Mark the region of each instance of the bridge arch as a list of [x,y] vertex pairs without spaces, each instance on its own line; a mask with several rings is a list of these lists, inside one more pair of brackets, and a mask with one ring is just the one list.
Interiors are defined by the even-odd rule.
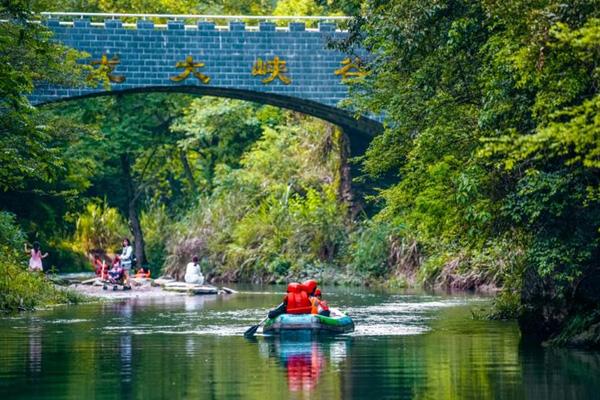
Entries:
[[[92,66],[101,69],[111,88],[68,88],[40,84],[29,98],[34,105],[91,97],[132,93],[172,92],[239,99],[286,108],[323,119],[341,127],[350,139],[351,155],[361,154],[373,136],[383,129],[378,121],[364,117],[357,117],[337,105],[348,96],[348,88],[344,81],[348,72],[351,77],[360,72],[356,58],[328,47],[329,40],[343,39],[347,34],[336,25],[336,17],[251,17],[171,16],[132,14],[55,13],[44,15],[51,18],[42,21],[54,32],[54,39],[76,49],[90,53]],[[217,26],[210,18],[220,21],[229,19],[229,26]],[[274,20],[283,19],[290,21],[286,27],[279,27]],[[152,18],[167,20],[165,25],[154,25]],[[258,25],[246,26],[245,21],[259,18]],[[316,18],[319,28],[306,28],[306,22],[314,23]],[[195,25],[184,25],[189,19],[197,21]],[[110,18],[101,23],[96,20],[106,17]],[[124,23],[121,18],[137,21]]]
[[351,149],[351,155],[359,155],[363,153],[374,136],[381,131],[382,127],[379,122],[365,117],[356,117],[346,110],[309,100],[301,99],[283,95],[269,94],[261,92],[237,89],[190,85],[180,85],[176,86],[147,86],[143,87],[92,92],[88,93],[39,102],[37,106],[104,96],[113,96],[125,94],[156,93],[182,93],[200,96],[208,96],[235,99],[270,105],[306,114],[329,122],[338,126],[348,135]]

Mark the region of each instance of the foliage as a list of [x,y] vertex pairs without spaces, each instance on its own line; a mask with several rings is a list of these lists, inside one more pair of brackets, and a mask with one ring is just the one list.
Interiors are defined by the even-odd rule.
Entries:
[[[242,155],[238,169],[222,163],[215,168],[214,187],[211,193],[203,196],[198,205],[181,223],[177,234],[170,240],[169,249],[171,256],[168,261],[169,271],[174,274],[192,254],[198,254],[208,257],[214,269],[222,273],[252,277],[259,277],[271,274],[277,275],[300,270],[304,265],[332,261],[338,254],[339,246],[345,235],[344,209],[337,199],[336,177],[338,160],[336,147],[331,145],[332,132],[327,124],[288,113],[286,118],[273,118],[272,108],[258,112],[262,122],[262,136]],[[281,121],[270,128],[273,121]]]
[[313,0],[281,0],[277,2],[277,5],[274,11],[274,15],[295,16],[312,15],[324,15],[323,7],[320,6],[317,1]]
[[[565,307],[579,279],[598,266],[600,252],[598,187],[598,86],[600,53],[598,1],[486,2],[450,1],[393,0],[365,2],[362,18],[356,20],[353,45],[361,45],[370,51],[365,79],[352,84],[354,107],[365,112],[384,113],[387,130],[373,141],[362,163],[371,181],[383,183],[378,199],[383,206],[375,220],[383,222],[402,221],[418,240],[427,256],[419,274],[428,280],[455,279],[456,271],[466,274],[489,270],[485,275],[497,283],[510,282],[497,303],[514,306],[520,290],[534,294],[538,280],[550,284],[556,308],[546,314],[535,308],[536,315],[567,315]],[[525,270],[533,272],[531,281],[521,282]],[[509,250],[508,259],[494,248]]]
[[[79,162],[65,154],[65,150],[75,137],[72,129],[64,120],[46,114],[31,106],[27,97],[38,83],[45,82],[69,86],[82,86],[90,67],[77,61],[88,55],[68,48],[53,41],[51,32],[42,25],[30,22],[30,1],[4,1],[0,6],[0,163],[0,200],[2,208],[17,212],[19,216],[19,222],[31,233],[47,229],[54,232],[64,227],[63,216],[76,201],[76,195],[86,188],[87,183],[84,176],[77,176]],[[65,301],[68,294],[56,291],[43,277],[30,274],[24,270],[22,244],[9,239],[5,236],[19,231],[13,220],[9,221],[3,212],[3,223],[0,229],[3,245],[0,261],[2,270],[1,309],[29,308],[45,302]]]
[[108,206],[106,201],[98,203],[90,203],[86,206],[84,211],[77,217],[75,235],[74,239],[76,244],[84,253],[89,254],[95,251],[114,253],[120,249],[120,244],[123,237],[127,236],[127,227],[122,217],[116,209]]
[[370,222],[362,225],[351,234],[347,251],[351,263],[351,267],[359,274],[363,276],[374,276],[383,277],[388,271],[388,258],[390,251],[390,239],[395,230],[390,223],[376,223]]
[[36,83],[43,82],[67,85],[81,85],[86,72],[90,68],[76,62],[84,54],[51,41],[51,32],[43,26],[28,21],[29,10],[25,1],[11,1],[0,4],[0,75],[0,165],[0,189],[4,190],[23,186],[25,179],[34,177],[46,182],[54,180],[57,176],[56,172],[64,168],[60,149],[54,145],[54,141],[61,138],[62,134],[55,124],[43,118],[30,104],[27,97]]
[[104,12],[123,13],[183,14],[242,15],[269,15],[277,0],[232,0],[223,1],[211,0],[200,2],[193,0],[85,0],[65,0],[58,2],[50,2],[46,0],[37,0],[37,8],[50,11]]
[[158,273],[164,264],[167,256],[166,247],[166,240],[170,235],[172,222],[164,204],[152,204],[148,209],[143,211],[141,215],[141,222],[142,228],[145,234],[146,244],[146,251],[150,267],[153,273]]
[[43,304],[60,303],[78,299],[67,292],[55,288],[45,277],[42,273],[31,273],[26,270],[25,260],[25,254],[23,250],[24,242],[24,234],[16,224],[14,215],[0,210],[0,311],[14,311],[30,309]]
[[251,103],[234,100],[203,97],[192,101],[184,110],[182,117],[173,122],[170,129],[174,133],[182,134],[183,138],[179,140],[178,145],[182,151],[188,152],[194,163],[194,170],[200,172],[200,177],[193,177],[198,180],[202,191],[210,191],[217,163],[223,163],[233,166],[237,166],[240,155],[260,136],[260,124],[256,115],[258,107]]

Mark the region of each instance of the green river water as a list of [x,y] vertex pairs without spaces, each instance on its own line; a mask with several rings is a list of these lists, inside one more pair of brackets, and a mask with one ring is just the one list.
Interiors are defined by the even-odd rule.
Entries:
[[157,299],[138,299],[60,307],[0,319],[0,399],[101,399],[124,398],[147,399],[277,399],[281,398],[348,399],[600,399],[600,353],[572,350],[544,349],[522,343],[516,323],[474,320],[470,311],[485,304],[486,300],[465,295],[453,296],[380,292],[363,289],[326,288],[325,294],[330,303],[346,311],[355,321],[357,329],[353,334],[329,339],[300,336],[290,341],[259,336],[251,341],[244,339],[241,332],[263,317],[267,309],[281,301],[280,287],[246,287],[244,292],[229,296],[170,297]]

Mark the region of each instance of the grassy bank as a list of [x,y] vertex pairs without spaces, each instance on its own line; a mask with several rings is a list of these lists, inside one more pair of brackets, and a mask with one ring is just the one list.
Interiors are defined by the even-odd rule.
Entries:
[[81,301],[81,296],[68,290],[58,288],[48,280],[44,274],[39,272],[28,272],[26,264],[26,256],[23,250],[24,246],[24,234],[17,225],[12,214],[0,211],[0,312],[11,312],[29,310],[46,305],[66,303],[75,303]]

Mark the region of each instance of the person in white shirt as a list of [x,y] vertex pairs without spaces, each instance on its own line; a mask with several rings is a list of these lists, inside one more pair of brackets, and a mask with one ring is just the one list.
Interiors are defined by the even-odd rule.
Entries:
[[129,277],[132,266],[133,260],[133,248],[128,238],[124,238],[122,245],[123,246],[121,256],[120,254],[121,266],[124,271],[125,278],[124,279],[124,289],[131,289],[131,286],[129,284]]
[[199,260],[197,256],[194,256],[191,262],[187,264],[184,279],[186,283],[196,284],[200,284],[200,285],[204,283],[204,277],[202,274],[201,269],[199,264]]

